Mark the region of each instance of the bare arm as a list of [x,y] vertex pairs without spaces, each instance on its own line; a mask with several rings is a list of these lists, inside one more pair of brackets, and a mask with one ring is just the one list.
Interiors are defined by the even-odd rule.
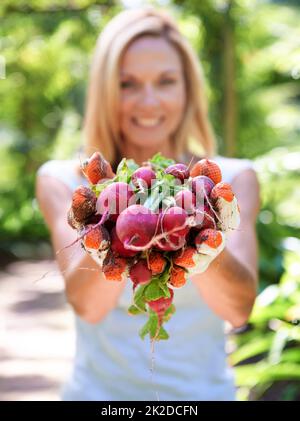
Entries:
[[239,229],[230,234],[224,251],[217,257],[203,274],[196,275],[191,278],[197,287],[202,296],[211,308],[222,318],[229,321],[233,327],[239,327],[246,323],[251,313],[256,296],[257,284],[257,244],[255,228],[255,224],[260,205],[259,190],[259,186],[255,172],[250,169],[244,171],[232,181],[232,186],[238,200],[241,212],[241,223]]
[[[77,314],[85,320],[91,323],[97,323],[102,319],[115,307],[122,292],[125,286],[126,281],[118,282],[108,282],[104,277],[99,267],[89,255],[83,250],[78,242],[70,248],[66,248],[57,255],[57,261],[64,278],[67,299],[74,309]],[[53,248],[55,252],[72,243],[77,237],[77,233],[67,224],[67,213],[71,205],[72,193],[70,189],[58,180],[52,177],[51,176],[38,176],[36,184],[36,196],[42,213],[50,231]]]

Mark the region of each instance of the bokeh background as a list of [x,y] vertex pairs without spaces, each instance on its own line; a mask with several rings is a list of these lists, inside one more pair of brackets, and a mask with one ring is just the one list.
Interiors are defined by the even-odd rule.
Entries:
[[235,368],[239,400],[300,400],[300,187],[300,2],[296,0],[187,0],[145,2],[137,1],[53,0],[1,0],[0,8],[0,225],[0,400],[56,400],[62,383],[69,371],[74,350],[74,338],[72,312],[65,299],[62,279],[55,264],[48,233],[40,214],[34,194],[36,169],[46,160],[77,156],[81,141],[81,130],[89,65],[97,35],[112,16],[125,7],[134,7],[148,3],[165,7],[175,15],[183,32],[195,48],[202,63],[207,81],[211,118],[216,132],[221,154],[254,160],[261,187],[262,207],[257,221],[260,255],[260,277],[259,294],[249,323],[241,329],[231,332],[228,338],[228,359]]

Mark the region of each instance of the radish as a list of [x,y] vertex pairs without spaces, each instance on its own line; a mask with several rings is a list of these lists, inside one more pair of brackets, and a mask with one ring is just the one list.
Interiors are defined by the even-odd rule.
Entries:
[[[179,236],[185,236],[189,230],[189,226],[187,224],[187,218],[188,216],[185,210],[178,206],[174,206],[164,211],[161,217],[161,224],[162,232],[167,233],[177,228],[179,229],[172,234]],[[181,227],[181,229],[178,228]]]
[[216,229],[216,224],[213,211],[207,203],[206,203],[199,210],[199,208],[195,210],[195,215],[194,213],[195,219],[195,228],[198,229],[211,228]]
[[134,285],[134,289],[137,285],[142,284],[147,284],[151,281],[152,273],[150,269],[149,269],[147,265],[147,260],[143,259],[132,265],[129,271],[129,276],[132,281]]
[[118,255],[122,257],[131,257],[137,254],[137,251],[130,250],[126,249],[121,241],[118,236],[116,231],[116,227],[113,227],[111,231],[110,230],[111,242],[111,249]]
[[116,232],[119,238],[122,242],[126,248],[130,250],[130,246],[143,247],[149,248],[147,246],[152,239],[155,233],[158,220],[158,215],[153,212],[145,207],[141,205],[131,205],[126,209],[122,211],[117,219],[116,226]]
[[174,176],[175,178],[180,180],[182,184],[186,179],[188,179],[190,175],[189,170],[187,166],[183,164],[173,164],[166,168],[165,172],[167,173],[165,174],[170,174]]
[[175,199],[176,205],[184,209],[188,214],[192,214],[194,211],[196,203],[196,197],[192,191],[185,189],[180,191],[175,195]]
[[196,206],[200,208],[204,201],[208,199],[213,188],[215,184],[214,183],[209,177],[205,176],[196,176],[192,181],[192,191],[196,196]]
[[170,306],[171,305],[173,300],[174,294],[173,290],[170,288],[168,288],[170,293],[170,297],[162,297],[156,300],[148,301],[148,306],[158,315],[159,325],[161,325],[163,318],[164,315],[166,311]]
[[139,168],[132,174],[131,180],[135,187],[139,187],[143,190],[145,188],[149,188],[151,187],[151,183],[156,179],[156,175],[154,171],[148,166],[144,166]]
[[102,214],[107,211],[109,212],[111,220],[116,221],[117,217],[123,210],[127,208],[129,204],[131,199],[134,199],[134,193],[131,187],[127,183],[121,182],[115,182],[106,187],[100,194],[97,200],[96,209],[97,209],[97,213]]
[[156,241],[155,246],[158,250],[167,251],[175,251],[180,249],[185,245],[186,241],[186,240],[185,236],[179,236],[175,234],[167,235],[163,238],[159,239],[161,240]]

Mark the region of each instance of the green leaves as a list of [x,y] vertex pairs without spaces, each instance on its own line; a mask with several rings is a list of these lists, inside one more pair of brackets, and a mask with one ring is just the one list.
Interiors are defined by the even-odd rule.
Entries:
[[164,313],[160,321],[159,321],[157,313],[147,306],[147,302],[157,300],[163,297],[170,298],[170,293],[167,284],[168,278],[169,278],[170,262],[168,262],[163,273],[152,278],[150,284],[138,286],[134,295],[133,304],[128,308],[128,313],[132,315],[138,315],[146,312],[149,316],[147,321],[140,331],[139,334],[143,340],[148,333],[151,339],[160,340],[165,340],[169,338],[169,335],[163,327],[162,324],[168,321],[175,312],[175,306],[172,304]]
[[129,183],[131,179],[131,177],[135,170],[139,168],[139,167],[135,162],[134,160],[130,159],[123,158],[119,164],[117,168],[116,176],[116,180],[114,181]]
[[138,287],[134,295],[134,305],[141,311],[146,312],[145,299],[144,292],[147,285],[142,285]]
[[104,182],[100,183],[99,183],[96,185],[90,185],[91,188],[97,196],[98,197],[103,190],[111,184],[116,181],[116,177],[112,178],[114,179],[110,179]]
[[160,152],[156,154],[148,161],[152,164],[153,168],[154,166],[155,171],[159,169],[165,169],[169,166],[176,163],[175,162],[175,161],[171,159],[166,158],[163,156],[162,156]]
[[164,326],[159,326],[159,320],[157,314],[151,310],[150,309],[150,313],[149,318],[145,325],[140,330],[139,334],[142,339],[144,339],[147,334],[149,334],[151,339],[158,340],[166,340],[170,337],[166,331],[163,327]]
[[153,281],[147,286],[147,287],[145,291],[145,297],[147,301],[151,301],[156,300],[162,297],[163,296],[162,294],[163,292],[158,283],[159,282]]

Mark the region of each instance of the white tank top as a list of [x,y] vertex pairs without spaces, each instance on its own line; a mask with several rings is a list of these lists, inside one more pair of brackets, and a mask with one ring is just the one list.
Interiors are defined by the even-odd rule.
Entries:
[[[225,344],[224,321],[215,314],[201,297],[192,282],[188,282],[184,287],[175,291],[174,298],[176,312],[165,326],[170,336],[167,341],[160,341],[155,344],[153,378],[151,374],[151,348],[150,339],[140,339],[138,332],[147,320],[144,315],[130,316],[127,311],[132,299],[132,283],[128,281],[116,308],[97,324],[89,324],[75,314],[76,342],[76,349],[72,374],[60,393],[63,400],[97,400],[102,401],[125,400],[175,400],[222,400],[235,400],[234,374],[232,368],[228,366]],[[75,172],[75,160],[52,160],[42,165],[37,174],[52,176],[59,179],[73,191],[79,184],[88,185],[87,181]],[[213,159],[220,165],[224,181],[230,182],[244,169],[253,168],[253,163],[248,160],[233,159],[217,156]]]

